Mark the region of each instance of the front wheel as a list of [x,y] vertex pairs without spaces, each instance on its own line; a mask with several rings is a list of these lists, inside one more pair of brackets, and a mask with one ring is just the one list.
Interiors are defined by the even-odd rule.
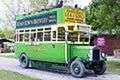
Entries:
[[70,66],[70,71],[72,76],[80,78],[81,77],[83,77],[85,70],[84,64],[79,60],[76,60],[72,62]]
[[28,68],[29,66],[29,62],[28,57],[24,54],[22,54],[19,59],[20,63],[20,66],[24,68]]
[[106,70],[106,63],[104,62],[100,62],[94,66],[94,70],[92,71],[96,72],[94,73],[100,75],[104,74],[104,73]]

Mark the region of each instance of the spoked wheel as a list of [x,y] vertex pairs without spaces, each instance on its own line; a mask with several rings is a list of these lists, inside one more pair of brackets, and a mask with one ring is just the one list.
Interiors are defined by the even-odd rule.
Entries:
[[20,63],[20,66],[24,68],[28,68],[29,66],[29,62],[28,57],[24,54],[22,54],[19,59]]
[[104,62],[100,62],[98,63],[94,66],[94,70],[95,74],[101,75],[104,74],[105,70],[106,72],[106,63]]
[[70,71],[72,76],[80,78],[83,77],[85,70],[84,64],[80,61],[78,60],[76,60],[72,62],[70,66]]

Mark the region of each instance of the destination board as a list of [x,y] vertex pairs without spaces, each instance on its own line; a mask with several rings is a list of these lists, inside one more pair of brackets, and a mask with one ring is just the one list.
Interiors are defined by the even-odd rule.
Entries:
[[41,26],[48,25],[57,24],[57,11],[53,11],[55,12],[51,12],[42,14],[36,15],[29,17],[23,18],[25,19],[17,20],[16,23],[16,28],[24,28],[28,27],[26,28],[30,27]]
[[85,12],[79,9],[68,8],[66,9],[65,10],[65,23],[84,23],[85,17]]

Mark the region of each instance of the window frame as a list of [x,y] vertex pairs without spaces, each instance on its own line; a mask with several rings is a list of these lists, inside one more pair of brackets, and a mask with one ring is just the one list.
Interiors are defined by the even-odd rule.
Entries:
[[[57,29],[57,40],[58,42],[62,42],[66,41],[66,30],[64,26],[59,26]],[[60,37],[60,38],[64,37],[64,39],[63,40],[59,40],[59,33],[58,29],[60,28],[64,28],[64,36]]]
[[[39,27],[31,28],[17,29],[16,32],[16,42],[28,42],[32,41],[33,42],[66,42],[64,41],[71,42],[69,41],[68,40],[68,32],[69,32],[67,27],[69,26],[73,26],[74,25],[76,27],[79,25],[80,26],[82,25],[77,24],[78,25],[73,24],[68,24],[70,25],[55,25],[49,26]],[[61,28],[59,27],[63,27],[65,31],[64,36],[65,34],[64,40],[59,40],[58,38],[59,34],[58,36],[59,31],[58,33],[58,28]],[[23,34],[24,34],[24,37],[25,37],[25,32],[26,33],[30,34],[29,35],[29,41],[26,41],[25,40],[25,38],[23,39],[23,41],[19,41],[20,36],[18,35]],[[49,40],[46,41],[44,40],[45,32],[47,32],[50,31],[50,40],[48,41]],[[79,31],[78,34],[78,40],[74,42],[77,43],[81,43],[80,36],[81,38],[80,33],[82,31]],[[39,32],[42,33],[42,40],[38,40],[39,36],[38,38],[38,34]],[[34,34],[36,34],[36,39],[33,41],[31,39],[32,34],[36,33]],[[85,26],[86,28],[90,28],[91,30],[91,27]],[[89,41],[86,42],[90,42],[90,34],[89,36]],[[27,31],[28,30],[30,31]]]
[[[52,36],[51,38],[52,34],[52,31],[51,33],[52,28],[50,27],[46,27],[48,28],[44,28],[43,31],[43,40],[44,42],[48,41],[52,41]],[[45,34],[46,32],[50,32],[49,38],[51,39],[49,40],[45,40]]]

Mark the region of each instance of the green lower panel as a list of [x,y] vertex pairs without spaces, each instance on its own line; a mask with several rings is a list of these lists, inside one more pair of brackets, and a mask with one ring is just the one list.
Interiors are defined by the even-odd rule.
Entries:
[[35,60],[45,61],[59,63],[65,63],[65,44],[63,43],[40,43],[36,45],[31,45],[23,43],[16,43],[16,55],[19,57],[22,52],[23,54],[23,52],[27,54],[27,55],[30,59]]
[[76,57],[81,59],[84,60],[88,60],[89,56],[88,58],[88,54],[90,53],[90,46],[86,46],[78,44],[69,44],[68,47],[67,51],[68,49],[68,60],[69,60]]

